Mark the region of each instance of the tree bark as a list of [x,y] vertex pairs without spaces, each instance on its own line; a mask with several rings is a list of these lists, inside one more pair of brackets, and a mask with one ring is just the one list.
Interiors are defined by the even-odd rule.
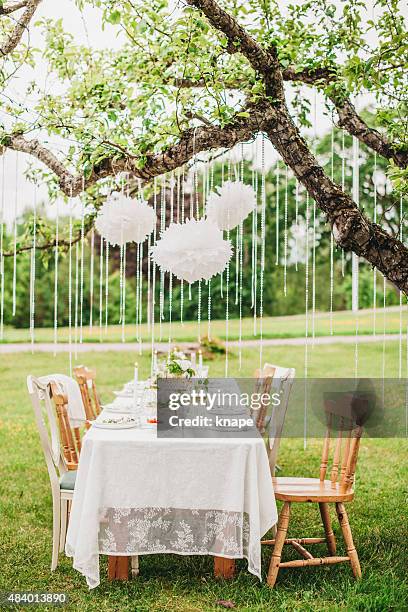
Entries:
[[389,234],[378,225],[371,222],[346,193],[327,176],[310,151],[306,143],[300,135],[297,128],[284,108],[276,112],[274,119],[268,123],[267,132],[270,139],[276,149],[324,213],[331,224],[335,242],[343,248],[365,258],[371,265],[377,268],[404,293],[408,295],[408,249],[396,238]]

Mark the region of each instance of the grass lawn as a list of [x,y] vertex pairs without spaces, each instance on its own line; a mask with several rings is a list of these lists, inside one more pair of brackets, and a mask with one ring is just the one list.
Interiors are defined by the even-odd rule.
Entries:
[[[169,555],[154,555],[141,557],[141,577],[128,583],[110,584],[106,579],[106,560],[102,565],[102,584],[90,593],[83,577],[72,569],[71,560],[61,555],[58,570],[50,574],[51,544],[51,497],[47,472],[25,385],[27,373],[40,374],[58,371],[68,372],[68,354],[56,355],[23,353],[16,355],[2,355],[0,363],[0,461],[1,479],[0,502],[0,550],[1,557],[0,590],[66,591],[71,599],[69,609],[108,611],[174,611],[187,612],[221,610],[215,603],[218,599],[233,600],[238,610],[376,611],[408,609],[407,546],[408,507],[407,502],[408,440],[363,440],[357,473],[356,500],[348,506],[351,523],[362,566],[363,580],[355,583],[348,565],[281,571],[275,590],[271,590],[247,572],[245,561],[238,561],[238,576],[231,582],[215,581],[212,575],[212,559],[204,557],[185,557]],[[103,399],[110,399],[113,390],[131,377],[135,353],[99,352],[95,351],[79,357],[97,368],[99,388]],[[354,346],[335,345],[317,346],[310,350],[310,375],[354,376]],[[279,461],[285,475],[318,475],[321,441],[311,441],[304,452],[302,440],[282,440]],[[321,535],[320,515],[315,506],[293,508],[291,533],[296,536]],[[380,377],[382,365],[382,342],[362,345],[359,350],[359,375]],[[297,367],[299,375],[303,374],[304,348],[300,346],[265,347],[264,359]],[[396,376],[398,371],[398,342],[386,345],[385,357],[387,376]],[[244,349],[242,375],[250,376],[258,363],[258,348]],[[220,358],[211,363],[211,375],[224,375],[224,362]],[[148,354],[138,358],[143,375],[149,371]],[[236,350],[230,361],[231,374],[238,374],[238,358]],[[267,570],[270,548],[263,550],[263,572]]]
[[[382,309],[377,309],[375,313],[372,309],[363,310],[359,311],[358,320],[359,334],[382,334],[385,325],[385,331],[390,334],[399,334],[401,324],[402,330],[406,330],[407,324],[407,308],[403,308],[401,320],[399,307],[390,307],[385,309],[385,314]],[[281,338],[302,337],[305,332],[305,314],[274,317],[265,317],[263,321],[263,338]],[[197,322],[174,323],[170,332],[169,323],[163,322],[162,327],[162,339],[166,342],[171,334],[173,342],[183,342],[196,341],[199,335]],[[122,328],[118,325],[110,325],[107,334],[97,326],[90,328],[84,324],[83,331],[83,342],[120,342],[122,338]],[[333,312],[333,335],[354,335],[356,328],[356,319],[355,314],[349,311]],[[330,336],[330,312],[316,312],[315,319],[315,336]],[[17,329],[5,327],[3,343],[20,342],[30,342],[29,329]],[[53,342],[54,332],[51,328],[35,329],[35,342]],[[245,318],[242,322],[242,339],[254,339],[254,323],[253,318]],[[216,320],[211,322],[211,334],[220,338],[225,338],[225,320]],[[231,319],[229,323],[229,340],[239,340],[239,319]],[[135,341],[135,325],[128,324],[125,328],[125,335],[126,341]],[[61,326],[58,330],[58,342],[68,342],[69,329]],[[151,338],[151,333],[145,323],[141,327],[142,341],[149,342]],[[206,320],[201,323],[201,335],[206,335],[208,329]],[[155,340],[159,340],[159,325],[155,326]],[[309,334],[312,328],[312,316],[309,312]]]

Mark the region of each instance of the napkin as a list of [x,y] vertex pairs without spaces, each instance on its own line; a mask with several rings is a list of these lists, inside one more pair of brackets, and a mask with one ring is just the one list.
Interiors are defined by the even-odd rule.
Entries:
[[67,409],[70,422],[72,427],[80,427],[86,420],[86,415],[80,390],[78,383],[72,378],[63,374],[52,374],[38,378],[40,382],[45,385],[52,383],[56,384],[61,393],[67,396],[68,400]]

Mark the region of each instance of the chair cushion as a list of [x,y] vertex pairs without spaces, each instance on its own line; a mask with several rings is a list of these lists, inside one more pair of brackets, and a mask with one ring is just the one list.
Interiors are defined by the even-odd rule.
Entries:
[[60,488],[64,490],[74,490],[77,472],[76,470],[71,470],[73,471],[68,471],[63,474],[60,479]]

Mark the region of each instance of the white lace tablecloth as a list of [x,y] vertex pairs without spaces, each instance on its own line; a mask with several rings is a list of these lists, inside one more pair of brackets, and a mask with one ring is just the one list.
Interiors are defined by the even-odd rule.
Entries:
[[278,520],[267,454],[261,438],[219,439],[157,439],[156,431],[139,429],[107,430],[92,427],[84,437],[66,541],[66,553],[73,558],[73,566],[86,577],[88,585],[92,588],[99,585],[99,554],[132,555],[163,553],[214,555],[230,558],[247,558],[249,571],[261,579],[261,538]]

